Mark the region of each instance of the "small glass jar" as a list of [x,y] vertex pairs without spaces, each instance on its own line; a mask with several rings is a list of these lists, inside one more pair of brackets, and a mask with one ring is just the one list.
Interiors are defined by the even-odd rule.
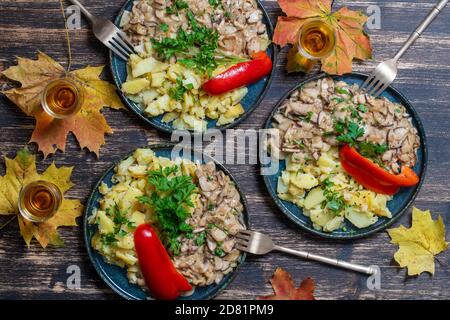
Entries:
[[53,118],[64,119],[73,116],[78,113],[84,101],[84,88],[72,79],[68,77],[63,78],[54,80],[48,83],[41,95],[41,104],[45,112]]
[[295,48],[297,51],[294,58],[297,65],[302,66],[300,71],[309,72],[316,63],[331,54],[335,48],[336,44],[336,36],[335,29],[328,23],[322,20],[311,20],[303,25],[299,30],[297,44]]
[[50,182],[42,180],[38,180],[23,186],[19,193],[19,199],[18,206],[19,212],[24,219],[37,223],[46,221],[53,217],[60,207],[63,196],[61,191],[58,186]]

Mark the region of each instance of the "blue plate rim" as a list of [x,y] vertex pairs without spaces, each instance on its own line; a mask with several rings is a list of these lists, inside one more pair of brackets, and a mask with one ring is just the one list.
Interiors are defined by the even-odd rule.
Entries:
[[[85,206],[83,220],[83,237],[89,259],[100,278],[116,293],[123,298],[129,300],[137,300],[112,281],[107,273],[95,261],[94,254],[94,250],[91,245],[88,229],[89,226],[88,219],[93,207],[95,206],[94,200],[94,194],[111,170],[112,170],[121,162],[133,154],[136,149],[145,148],[149,148],[153,150],[162,149],[172,149],[177,145],[174,143],[166,142],[164,143],[147,144],[137,148],[130,152],[120,159],[116,161],[108,168],[104,172],[92,189]],[[223,165],[210,156],[195,150],[189,147],[183,146],[184,150],[194,154],[201,154],[205,161],[213,161],[217,167],[225,173],[234,183],[240,195],[242,204],[244,208],[243,213],[243,220],[246,225],[247,229],[251,228],[248,202],[245,195],[237,181],[228,169]],[[215,293],[209,296],[208,299],[212,299],[229,286],[233,282],[242,266],[246,262],[247,253],[242,251],[240,261],[230,276]],[[149,294],[146,298],[153,299]]]
[[[259,97],[246,112],[234,121],[228,124],[213,127],[208,129],[217,129],[221,131],[235,127],[247,118],[261,103],[271,86],[274,77],[279,51],[279,47],[273,43],[271,39],[273,38],[274,28],[266,9],[259,0],[255,0],[267,21],[266,25],[270,42],[272,63],[272,69],[265,84],[264,88]],[[142,113],[139,113],[132,105],[132,103],[120,89],[120,81],[117,75],[114,71],[113,60],[114,53],[109,49],[109,65],[111,74],[118,93],[120,97],[130,111],[132,112],[148,125],[162,132],[170,134],[177,129],[172,127],[168,128],[151,121],[151,118],[147,117]],[[129,4],[135,0],[127,0],[122,7],[114,20],[114,24],[118,26],[119,19]],[[187,131],[193,132],[193,129],[187,129]]]
[[[352,240],[366,237],[385,229],[394,223],[403,216],[415,200],[424,182],[428,164],[428,144],[424,127],[422,122],[417,112],[409,100],[397,89],[391,85],[385,90],[389,90],[398,97],[407,108],[411,116],[417,122],[417,129],[423,148],[423,155],[421,169],[421,175],[420,180],[409,200],[397,214],[390,219],[381,224],[375,228],[355,234],[338,235],[317,230],[302,223],[289,210],[285,208],[281,200],[276,195],[271,192],[271,185],[268,176],[264,175],[263,178],[267,191],[277,206],[286,217],[298,226],[307,231],[321,237],[336,240]],[[356,76],[365,79],[369,76],[359,72],[354,72],[342,75],[329,75],[323,72],[307,77],[285,93],[275,106],[264,124],[264,128],[269,129],[276,112],[283,102],[295,91],[308,82],[317,80],[326,77],[330,77],[335,78],[349,76]]]

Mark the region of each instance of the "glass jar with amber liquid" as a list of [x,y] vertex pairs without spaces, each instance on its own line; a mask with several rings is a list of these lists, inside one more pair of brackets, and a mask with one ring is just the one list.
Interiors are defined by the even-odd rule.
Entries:
[[299,31],[297,46],[298,53],[296,57],[297,62],[301,64],[305,67],[305,72],[309,71],[319,60],[326,57],[335,49],[336,41],[336,37],[334,28],[326,22],[321,20],[313,20],[304,24]]
[[38,180],[40,181],[35,181],[24,186],[19,193],[19,201],[18,205],[19,211],[22,217],[32,222],[43,222],[48,220],[53,217],[60,207],[62,200],[62,194],[59,188],[54,184],[48,181]]
[[41,104],[45,112],[53,118],[62,119],[75,115],[80,109],[83,103],[84,98],[83,95],[83,88],[73,80],[67,77],[65,78],[57,79],[50,82],[43,91],[41,97]]

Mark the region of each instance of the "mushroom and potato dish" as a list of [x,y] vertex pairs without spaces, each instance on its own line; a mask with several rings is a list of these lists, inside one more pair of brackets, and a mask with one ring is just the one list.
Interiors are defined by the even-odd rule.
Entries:
[[140,264],[133,239],[133,234],[139,225],[148,224],[154,228],[165,247],[176,270],[193,286],[205,286],[220,282],[226,274],[232,272],[239,262],[241,252],[235,248],[236,239],[234,235],[247,227],[243,221],[243,207],[240,195],[234,184],[224,172],[217,169],[214,163],[200,164],[178,158],[173,161],[167,158],[157,157],[151,149],[137,149],[132,156],[120,162],[115,169],[115,174],[112,179],[114,184],[110,188],[103,182],[98,189],[102,195],[99,206],[89,218],[89,223],[99,226],[92,239],[92,247],[100,253],[108,263],[127,268],[127,275],[130,283],[137,284],[145,288],[146,283],[141,272]]
[[128,74],[126,82],[122,84],[122,90],[128,98],[142,106],[145,115],[149,117],[163,116],[162,122],[171,124],[173,128],[200,131],[206,130],[206,119],[216,120],[218,126],[229,124],[244,113],[244,109],[240,102],[246,95],[248,91],[245,85],[228,90],[222,94],[212,95],[202,87],[204,83],[240,63],[252,61],[258,52],[265,52],[270,42],[265,25],[262,20],[263,14],[255,0],[140,0],[134,2],[131,12],[127,12],[122,16],[121,27],[136,46],[137,54],[131,55],[128,64]]
[[[278,196],[282,199],[293,203],[302,208],[304,214],[310,217],[314,228],[328,232],[341,228],[345,219],[358,228],[364,228],[376,223],[379,217],[392,217],[386,203],[392,198],[393,192],[376,192],[374,188],[364,187],[360,182],[369,177],[370,172],[359,172],[360,176],[353,174],[358,170],[358,165],[350,166],[350,170],[344,170],[340,148],[345,144],[347,150],[351,146],[359,152],[358,156],[367,164],[374,166],[390,177],[400,177],[403,173],[402,168],[415,166],[420,141],[417,131],[404,106],[392,102],[385,98],[375,98],[365,93],[355,84],[352,85],[326,77],[308,83],[297,90],[282,104],[273,119],[273,126],[279,130],[279,139],[273,139],[270,144],[272,151],[277,148],[282,157],[286,157],[286,169],[282,172],[278,182]],[[372,182],[366,181],[371,186]]]

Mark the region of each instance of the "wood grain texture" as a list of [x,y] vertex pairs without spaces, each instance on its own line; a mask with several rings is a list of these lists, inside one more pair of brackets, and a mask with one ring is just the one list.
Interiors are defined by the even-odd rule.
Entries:
[[[396,247],[390,244],[387,232],[380,232],[368,238],[347,242],[322,239],[300,230],[281,214],[270,198],[259,175],[257,166],[230,166],[230,171],[234,174],[247,196],[251,210],[250,214],[253,228],[269,233],[280,244],[367,265],[380,265],[382,272],[381,291],[369,291],[366,286],[366,277],[360,275],[277,253],[262,257],[250,257],[242,267],[235,281],[217,298],[224,299],[252,299],[256,296],[272,293],[268,280],[276,267],[281,266],[291,272],[297,282],[310,275],[317,283],[317,299],[433,299],[450,298],[450,271],[448,267],[450,251],[440,255],[434,278],[425,273],[419,277],[406,277],[404,271],[391,262]],[[449,230],[450,188],[448,182],[450,167],[450,110],[450,7],[446,9],[401,60],[399,75],[394,84],[412,101],[424,124],[429,143],[429,165],[425,182],[415,204],[419,208],[432,210],[435,216],[441,213]],[[119,298],[101,280],[91,265],[86,252],[81,228],[66,228],[61,231],[66,246],[41,250],[35,243],[28,249],[20,237],[17,224],[13,224],[0,232],[0,298],[27,299],[114,299]],[[0,0],[0,70],[15,63],[15,56],[34,58],[37,50],[42,50],[65,65],[68,61],[64,30],[58,0]],[[100,159],[80,148],[73,137],[69,138],[65,154],[58,153],[45,161],[38,155],[38,167],[41,171],[54,160],[59,165],[75,165],[73,180],[76,185],[68,195],[85,202],[95,182],[109,165],[137,147],[149,143],[165,141],[170,138],[149,128],[132,113],[108,110],[104,112],[115,133],[106,138],[107,143],[101,150]],[[355,71],[368,72],[377,62],[392,56],[420,20],[431,8],[435,1],[335,1],[334,7],[346,6],[365,11],[369,5],[380,5],[382,16],[382,30],[369,30],[374,50],[375,60],[354,65]],[[17,150],[29,141],[35,120],[25,116],[3,96],[0,96],[0,152],[4,155],[13,156]],[[277,69],[273,83],[265,99],[252,115],[237,127],[243,129],[260,128],[279,98],[289,89],[305,78],[303,74],[287,75],[284,70],[286,53],[283,49],[276,64]],[[84,21],[82,29],[71,32],[74,68],[108,63],[107,50],[97,42]],[[86,5],[92,13],[113,19],[124,0],[85,0]],[[82,273],[81,290],[68,290],[66,284],[68,265],[79,265]],[[276,1],[262,1],[274,22],[281,13]],[[409,212],[396,224],[410,225]],[[106,70],[104,78],[110,80],[110,71]],[[0,172],[4,173],[3,161]]]

